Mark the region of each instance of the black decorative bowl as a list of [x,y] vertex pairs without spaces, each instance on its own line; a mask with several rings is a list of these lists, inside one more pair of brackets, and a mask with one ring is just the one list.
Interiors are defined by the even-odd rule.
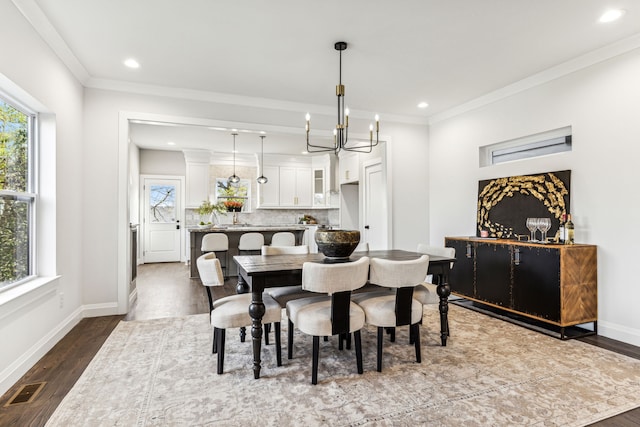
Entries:
[[354,251],[360,240],[360,232],[357,230],[330,230],[318,229],[315,234],[315,240],[318,246],[319,251],[329,258],[334,259],[348,259],[349,257]]

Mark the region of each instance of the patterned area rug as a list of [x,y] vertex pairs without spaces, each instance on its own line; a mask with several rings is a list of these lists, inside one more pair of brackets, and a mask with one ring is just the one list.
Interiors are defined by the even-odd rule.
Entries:
[[241,343],[235,330],[228,331],[224,375],[216,375],[216,356],[211,354],[211,331],[207,315],[144,321],[121,322],[50,419],[47,426],[317,426],[412,426],[416,425],[445,426],[576,426],[585,425],[640,406],[640,361],[576,341],[562,341],[453,305],[450,309],[451,336],[446,347],[439,346],[439,320],[436,306],[426,311],[422,331],[423,363],[417,364],[405,330],[398,330],[396,343],[384,342],[383,373],[375,372],[375,329],[363,330],[364,375],[357,375],[354,351],[338,351],[336,337],[321,343],[318,386],[311,385],[311,337],[296,333],[293,360],[286,359],[286,327],[283,327],[283,367],[276,368],[274,344],[263,346],[261,379],[253,380],[251,342]]

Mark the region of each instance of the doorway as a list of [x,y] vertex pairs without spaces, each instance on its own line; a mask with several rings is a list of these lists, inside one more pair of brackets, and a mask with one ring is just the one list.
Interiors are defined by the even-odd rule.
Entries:
[[142,214],[143,240],[143,263],[166,262],[177,262],[181,260],[183,235],[182,224],[182,199],[183,177],[175,177],[143,176],[142,183],[143,187],[141,192],[143,199],[141,205],[143,210]]
[[385,177],[381,159],[378,158],[364,163],[363,208],[362,216],[363,220],[364,241],[368,242],[370,250],[388,249],[387,192]]

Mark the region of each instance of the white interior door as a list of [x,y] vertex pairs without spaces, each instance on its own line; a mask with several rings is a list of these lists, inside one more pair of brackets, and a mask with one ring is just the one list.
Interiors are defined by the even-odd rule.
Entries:
[[381,160],[364,165],[363,223],[364,237],[371,250],[389,249],[388,246],[387,220],[386,185]]
[[181,260],[181,238],[182,234],[181,225],[181,179],[174,179],[144,178],[144,224],[144,254],[143,259],[145,263],[162,262],[176,262]]

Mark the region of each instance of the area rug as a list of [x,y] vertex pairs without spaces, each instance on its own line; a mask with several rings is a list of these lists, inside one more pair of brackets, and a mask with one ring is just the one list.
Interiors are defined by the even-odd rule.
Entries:
[[408,344],[407,331],[398,330],[396,343],[384,342],[383,372],[376,372],[375,329],[363,329],[364,375],[357,375],[354,351],[338,350],[336,338],[321,343],[318,386],[311,385],[311,338],[296,332],[294,358],[286,359],[286,327],[283,327],[283,366],[276,368],[274,344],[263,346],[261,379],[253,379],[251,343],[241,343],[236,331],[228,331],[224,375],[216,375],[216,356],[211,354],[211,331],[207,315],[120,323],[49,420],[48,426],[358,426],[582,426],[640,406],[640,361],[577,341],[562,341],[453,305],[449,307],[451,335],[446,347],[440,347],[438,308],[426,310],[421,336],[423,361],[417,365],[413,347]]

